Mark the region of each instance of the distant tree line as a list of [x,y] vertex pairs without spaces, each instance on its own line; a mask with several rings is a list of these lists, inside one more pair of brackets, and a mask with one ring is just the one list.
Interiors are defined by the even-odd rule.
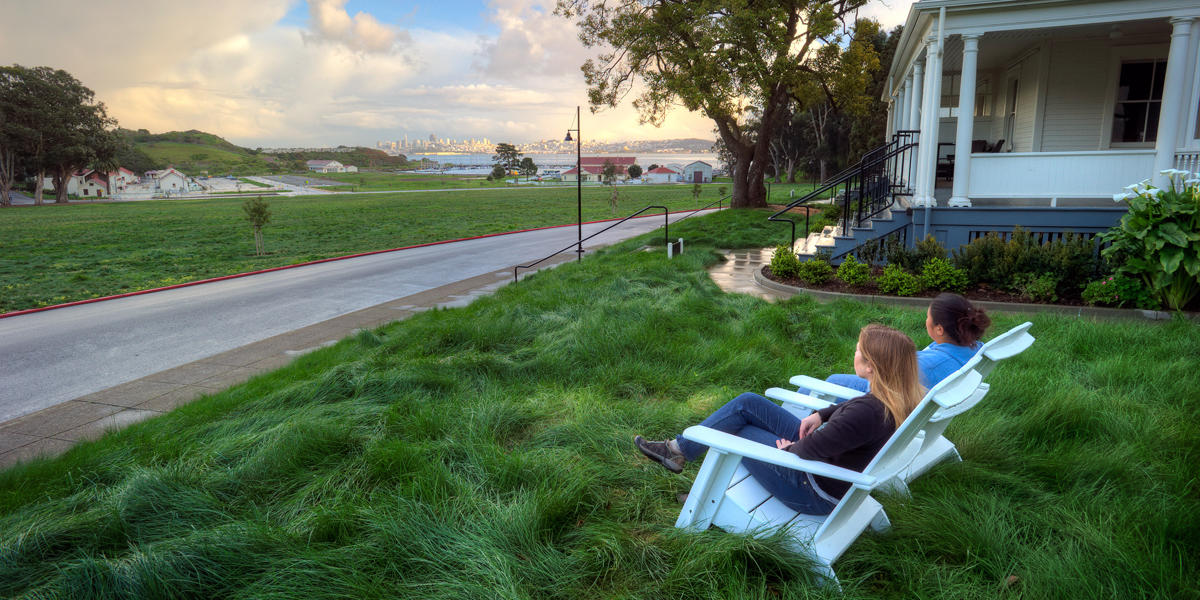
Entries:
[[30,68],[15,64],[0,68],[0,206],[11,206],[11,191],[15,183],[34,178],[35,203],[42,203],[41,181],[48,176],[53,179],[57,203],[67,202],[66,183],[76,170],[87,167],[106,172],[116,170],[124,139],[115,130],[116,122],[108,116],[102,103],[96,102],[92,91],[65,71],[42,66]]

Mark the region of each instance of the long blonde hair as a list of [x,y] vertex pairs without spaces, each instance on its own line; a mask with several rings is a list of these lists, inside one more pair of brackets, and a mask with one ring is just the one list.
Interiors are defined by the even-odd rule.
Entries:
[[858,341],[861,354],[871,367],[869,380],[871,393],[883,403],[892,419],[895,427],[899,426],[919,403],[926,392],[920,383],[915,344],[911,338],[899,330],[879,324],[871,324],[862,328]]

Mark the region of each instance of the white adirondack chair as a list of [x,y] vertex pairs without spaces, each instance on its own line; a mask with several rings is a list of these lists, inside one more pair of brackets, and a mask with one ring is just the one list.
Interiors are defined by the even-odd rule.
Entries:
[[[935,386],[897,430],[862,473],[820,462],[802,459],[791,453],[701,426],[693,426],[683,431],[683,437],[709,447],[675,527],[702,530],[714,525],[727,531],[766,535],[784,528],[794,549],[810,556],[816,564],[819,574],[837,584],[832,565],[868,526],[880,532],[891,526],[882,507],[870,494],[907,468],[923,446],[925,429],[936,411],[950,409],[987,390],[982,385],[982,375],[972,369],[964,368]],[[848,482],[852,485],[830,515],[805,515],[789,509],[758,484],[740,464],[743,457]]]
[[[909,467],[901,472],[892,485],[897,491],[906,492],[905,485],[943,460],[953,459],[961,462],[961,457],[953,443],[944,437],[943,433],[953,419],[973,407],[986,394],[987,384],[983,384],[984,392],[952,407],[939,410],[930,420],[925,430],[926,435],[920,452]],[[835,399],[842,400],[861,396],[862,392],[801,375],[790,379],[791,384],[812,390],[808,395],[778,388],[771,388],[765,392],[765,396],[784,402],[784,407],[802,416],[830,405]],[[1035,339],[1028,331],[1033,323],[1026,322],[986,342],[978,353],[959,370],[973,369],[986,378],[1000,361],[1019,354],[1031,346]]]

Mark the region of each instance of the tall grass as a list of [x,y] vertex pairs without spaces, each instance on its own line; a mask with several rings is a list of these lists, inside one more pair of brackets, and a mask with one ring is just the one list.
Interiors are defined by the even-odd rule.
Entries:
[[[739,392],[781,384],[790,374],[847,372],[858,327],[872,320],[899,327],[923,342],[924,311],[873,307],[849,301],[824,306],[802,297],[778,304],[722,293],[704,274],[718,247],[766,245],[779,234],[762,222],[764,213],[739,211],[690,220],[677,228],[689,242],[687,253],[668,262],[661,253],[639,252],[637,240],[536,275],[461,309],[431,311],[311,354],[276,372],[72,450],[65,456],[0,472],[0,596],[24,598],[741,598],[840,597],[836,590],[814,586],[803,558],[787,552],[779,539],[675,531],[676,494],[688,490],[695,466],[676,477],[639,457],[629,442],[635,432],[657,437],[679,432]],[[1198,327],[1190,323],[1093,322],[1037,315],[1034,348],[998,368],[989,397],[948,431],[967,460],[937,468],[914,483],[912,499],[883,498],[894,527],[887,535],[865,534],[835,566],[849,598],[1197,598],[1198,508]],[[999,332],[1026,317],[994,314]]]

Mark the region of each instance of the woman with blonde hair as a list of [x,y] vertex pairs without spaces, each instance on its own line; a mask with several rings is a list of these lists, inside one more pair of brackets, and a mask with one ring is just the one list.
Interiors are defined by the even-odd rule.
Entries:
[[[861,329],[854,357],[855,373],[871,382],[871,391],[859,397],[821,410],[801,419],[758,394],[745,393],[727,403],[703,421],[702,425],[793,453],[805,459],[816,460],[861,472],[921,400],[925,391],[920,383],[914,342],[907,335],[893,328],[872,324]],[[819,515],[830,513],[849,487],[847,483],[748,459],[742,463],[761,485],[787,506],[801,513]],[[647,457],[675,473],[681,472],[684,463],[700,457],[708,447],[681,437],[655,443],[636,435],[634,444]]]

